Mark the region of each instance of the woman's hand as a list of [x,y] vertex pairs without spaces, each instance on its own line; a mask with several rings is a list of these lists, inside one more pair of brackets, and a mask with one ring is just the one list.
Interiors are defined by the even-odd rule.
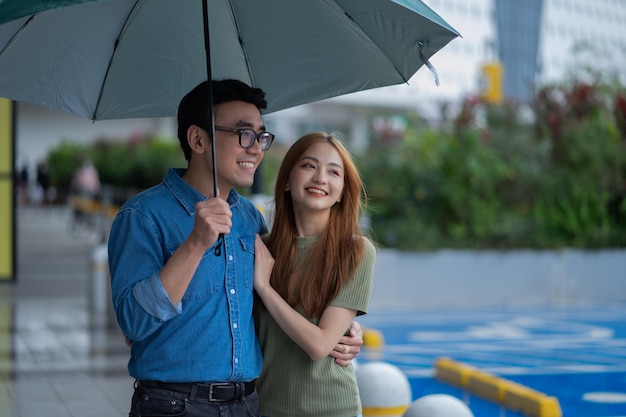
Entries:
[[330,356],[335,358],[336,363],[342,366],[348,366],[356,357],[360,351],[363,344],[363,332],[359,323],[354,320],[351,324],[349,334],[341,337],[334,349],[331,351]]
[[270,278],[275,260],[266,246],[258,234],[257,233],[255,240],[255,253],[254,276],[254,289],[259,293],[263,292],[264,289],[270,286]]

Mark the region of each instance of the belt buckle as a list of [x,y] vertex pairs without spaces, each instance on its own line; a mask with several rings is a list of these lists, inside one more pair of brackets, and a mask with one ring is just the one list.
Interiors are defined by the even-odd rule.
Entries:
[[213,398],[214,387],[221,386],[229,386],[232,384],[230,383],[213,383],[209,385],[209,396],[208,400],[211,401],[228,401],[228,400],[221,398]]

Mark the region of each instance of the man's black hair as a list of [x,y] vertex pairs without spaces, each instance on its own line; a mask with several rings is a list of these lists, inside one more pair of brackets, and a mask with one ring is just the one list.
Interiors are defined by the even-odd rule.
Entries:
[[[179,105],[178,112],[178,138],[186,160],[189,161],[191,156],[191,150],[187,141],[187,131],[190,126],[196,124],[204,126],[209,125],[209,110],[208,81],[204,81],[184,96]],[[213,80],[212,85],[213,105],[215,106],[226,102],[235,101],[242,101],[253,104],[260,110],[264,109],[268,106],[265,97],[265,92],[259,88],[252,87],[241,81],[233,79],[226,79],[222,80]]]

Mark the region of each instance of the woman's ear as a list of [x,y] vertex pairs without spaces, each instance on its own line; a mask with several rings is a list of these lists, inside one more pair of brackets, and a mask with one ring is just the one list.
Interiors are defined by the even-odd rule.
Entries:
[[285,184],[284,191],[290,191],[289,184],[287,184],[289,183]]

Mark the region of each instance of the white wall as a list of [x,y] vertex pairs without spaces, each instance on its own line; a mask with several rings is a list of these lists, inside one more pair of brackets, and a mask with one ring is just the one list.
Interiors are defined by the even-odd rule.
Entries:
[[101,138],[128,138],[135,134],[156,133],[176,137],[176,124],[174,118],[133,119],[93,122],[89,120],[25,103],[17,103],[17,116],[16,131],[17,139],[15,164],[20,169],[24,163],[28,163],[31,170],[31,178],[33,178],[36,164],[45,158],[48,152],[64,140],[89,143]]
[[422,253],[380,250],[377,255],[374,286],[371,304],[372,308],[432,308],[534,306],[571,306],[604,303],[626,303],[626,250],[581,251],[568,249],[561,251],[476,251],[446,250]]

